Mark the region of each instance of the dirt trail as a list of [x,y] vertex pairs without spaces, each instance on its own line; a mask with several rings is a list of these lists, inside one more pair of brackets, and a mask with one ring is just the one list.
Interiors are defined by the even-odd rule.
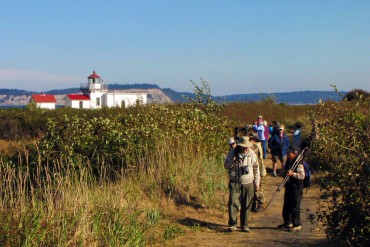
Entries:
[[[227,233],[227,224],[228,218],[227,209],[223,212],[202,208],[198,209],[188,206],[181,206],[172,211],[170,218],[175,221],[184,226],[185,234],[173,240],[154,246],[259,246],[328,246],[329,244],[323,234],[314,229],[317,227],[315,223],[311,224],[309,219],[310,215],[314,215],[316,211],[317,201],[319,197],[319,187],[314,184],[304,193],[301,208],[302,231],[294,233],[279,229],[276,227],[283,222],[281,214],[283,203],[283,197],[284,189],[279,193],[276,199],[267,212],[256,213],[252,213],[249,221],[250,233],[241,232],[239,227],[235,232]],[[269,173],[265,178],[264,188],[265,190],[266,203],[269,201],[279,185],[283,181],[282,177],[272,177]],[[267,168],[271,168],[271,160],[267,159],[265,162]],[[225,196],[224,201],[227,206],[227,199]]]

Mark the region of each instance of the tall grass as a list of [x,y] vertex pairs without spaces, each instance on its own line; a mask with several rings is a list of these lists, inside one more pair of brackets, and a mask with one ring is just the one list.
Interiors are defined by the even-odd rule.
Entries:
[[196,199],[205,204],[212,204],[216,190],[220,187],[218,181],[225,177],[220,150],[227,136],[224,120],[214,112],[207,113],[202,110],[185,105],[180,107],[144,106],[132,110],[136,112],[125,112],[109,117],[90,118],[65,115],[60,122],[49,118],[47,130],[43,138],[32,144],[26,145],[16,158],[0,160],[0,246],[142,246],[151,241],[160,241],[173,235],[155,231],[157,225],[163,215],[162,206],[163,200],[173,200],[178,203],[190,203]]
[[[285,120],[277,116],[292,117],[303,116],[306,108],[298,109],[302,114],[297,114],[297,108],[267,104],[230,104],[224,108],[200,97],[190,104],[170,105],[153,105],[141,106],[128,109],[108,109],[84,111],[73,111],[65,108],[51,112],[34,109],[15,113],[38,130],[37,139],[18,149],[18,155],[0,157],[0,246],[142,246],[152,242],[164,241],[181,233],[181,229],[174,225],[167,226],[161,231],[157,229],[165,214],[164,206],[168,200],[180,203],[201,206],[211,206],[225,210],[225,201],[220,201],[216,195],[220,191],[227,192],[227,175],[222,165],[227,146],[226,140],[231,135],[235,124],[249,124],[260,114],[271,120]],[[47,119],[39,122],[43,126],[38,128],[35,120],[44,115]],[[14,129],[6,133],[12,133],[17,136]],[[25,129],[25,125],[18,128]],[[7,122],[12,120],[9,116]]]
[[107,178],[96,180],[88,166],[77,171],[69,168],[61,168],[66,164],[56,167],[38,165],[35,173],[31,173],[27,165],[20,169],[7,162],[1,161],[0,166],[1,193],[0,210],[1,214],[0,241],[1,246],[119,246],[138,246],[146,244],[146,239],[153,238],[151,228],[155,227],[162,214],[160,205],[162,198],[174,199],[181,203],[190,202],[190,196],[198,195],[210,204],[212,195],[216,189],[217,180],[224,175],[222,169],[209,169],[210,166],[221,167],[219,160],[207,161],[187,154],[189,146],[185,145],[176,152],[171,151],[171,142],[153,147],[153,153],[140,160],[138,166],[147,168],[129,176],[122,171],[117,180],[113,182]]

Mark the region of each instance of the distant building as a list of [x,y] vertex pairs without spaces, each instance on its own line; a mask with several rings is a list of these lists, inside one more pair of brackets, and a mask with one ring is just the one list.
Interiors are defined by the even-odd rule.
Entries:
[[88,83],[84,83],[80,85],[80,89],[82,92],[82,94],[70,94],[66,95],[65,100],[65,106],[75,108],[91,108],[93,109],[105,107],[122,107],[122,108],[138,104],[147,104],[147,93],[128,93],[123,91],[117,90],[112,90],[111,92],[103,82],[102,78],[94,72],[88,78]]
[[88,96],[81,94],[67,94],[65,98],[65,106],[68,106],[74,108],[90,108],[91,106],[90,99]]
[[40,94],[33,94],[30,99],[30,103],[35,103],[37,107],[41,108],[50,109],[55,109],[56,101],[55,96],[51,94],[46,94],[42,93]]

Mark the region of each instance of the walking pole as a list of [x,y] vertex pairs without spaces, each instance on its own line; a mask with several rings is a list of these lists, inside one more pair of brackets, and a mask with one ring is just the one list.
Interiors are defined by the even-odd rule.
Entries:
[[[278,187],[276,191],[270,200],[265,208],[265,211],[267,211],[272,203],[275,199],[277,195],[285,185],[289,178],[291,178],[287,174],[283,181]],[[306,147],[298,154],[295,161],[290,169],[290,170],[294,171],[298,165],[299,163],[303,158],[304,153],[308,148]]]

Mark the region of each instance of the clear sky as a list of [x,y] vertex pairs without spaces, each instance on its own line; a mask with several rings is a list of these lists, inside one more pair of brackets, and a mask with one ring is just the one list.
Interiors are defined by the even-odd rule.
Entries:
[[197,82],[202,78],[208,82],[214,95],[224,95],[242,93],[259,93],[288,92],[306,90],[332,90],[329,84],[335,84],[339,90],[350,90],[356,88],[370,90],[370,0],[180,0],[20,0],[0,0],[0,88],[13,88],[39,91],[75,87],[87,82],[87,77],[94,70],[104,78],[105,83],[152,83],[164,88],[168,87],[180,92],[193,92],[193,86],[189,80]]

